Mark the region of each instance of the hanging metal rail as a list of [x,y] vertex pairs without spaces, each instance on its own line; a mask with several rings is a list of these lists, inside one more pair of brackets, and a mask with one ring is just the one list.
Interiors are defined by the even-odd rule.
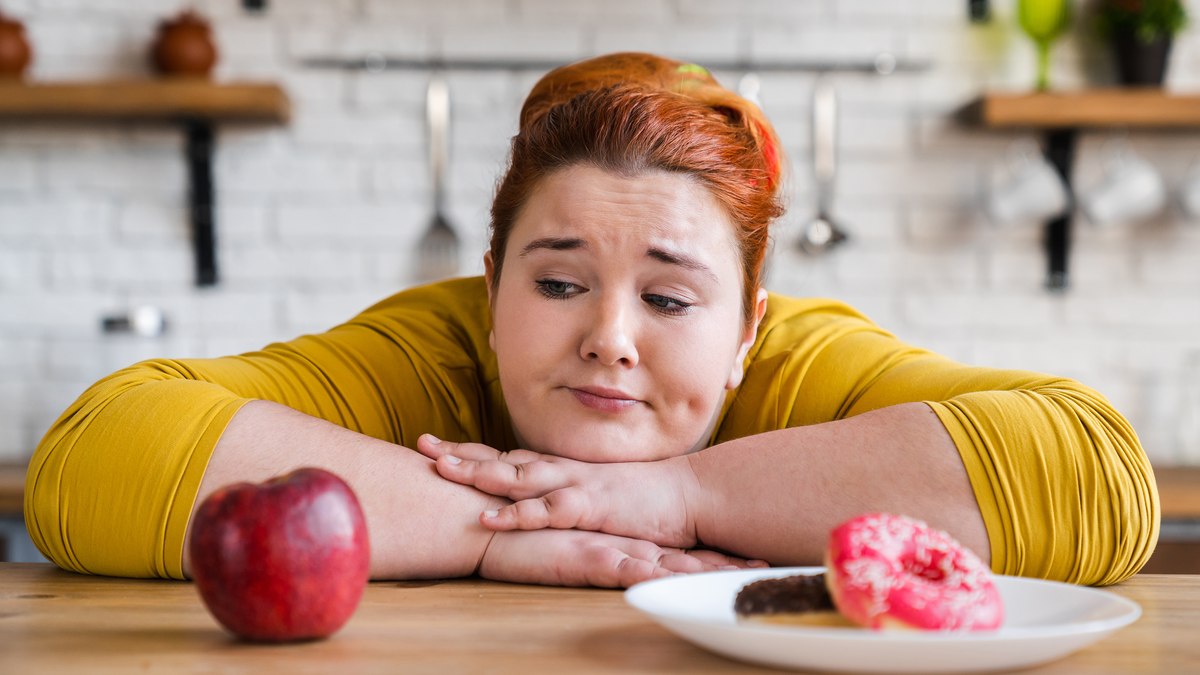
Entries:
[[[465,70],[488,71],[547,71],[568,63],[574,59],[452,58],[424,58],[393,56],[378,52],[368,52],[360,56],[350,57],[314,57],[301,60],[302,65],[312,68],[359,70],[370,72],[382,72],[390,70]],[[928,61],[897,58],[892,52],[882,51],[869,58],[838,60],[815,59],[805,60],[695,59],[695,62],[715,71],[798,72],[841,72],[886,75],[894,73],[912,73],[926,71],[931,66]]]

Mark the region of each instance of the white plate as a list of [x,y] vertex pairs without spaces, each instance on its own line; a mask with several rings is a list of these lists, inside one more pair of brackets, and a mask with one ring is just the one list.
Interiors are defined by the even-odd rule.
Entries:
[[824,571],[821,567],[806,567],[727,571],[670,577],[638,584],[625,592],[626,601],[673,632],[703,648],[736,659],[778,667],[847,671],[868,670],[899,672],[980,671],[1028,666],[1060,658],[1100,639],[1138,619],[1141,607],[1126,598],[1091,588],[1046,581],[996,575],[995,582],[1005,604],[1005,621],[997,631],[968,633],[881,631],[847,628],[818,628],[739,623],[733,610],[734,599],[744,584],[760,579]]

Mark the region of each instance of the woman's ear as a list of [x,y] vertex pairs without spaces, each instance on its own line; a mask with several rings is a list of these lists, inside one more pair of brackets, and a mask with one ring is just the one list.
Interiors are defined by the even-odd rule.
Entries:
[[736,357],[732,365],[729,379],[726,385],[726,389],[731,390],[739,386],[744,376],[744,363],[749,351],[756,341],[758,328],[767,310],[768,296],[766,290],[761,288],[757,291],[752,322],[743,333]]
[[492,253],[490,250],[485,253],[483,261],[484,263],[484,278],[488,296],[489,307],[492,305],[493,299],[492,285],[494,272],[494,265]]
[[494,353],[495,349],[494,316],[494,301],[493,288],[494,268],[493,257],[490,250],[484,254],[484,279],[488,300],[490,317],[492,318],[493,328],[489,330],[488,339],[489,345]]

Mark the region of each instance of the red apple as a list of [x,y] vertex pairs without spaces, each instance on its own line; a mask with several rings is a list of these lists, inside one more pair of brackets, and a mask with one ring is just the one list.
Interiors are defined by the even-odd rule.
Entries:
[[341,478],[323,469],[303,468],[260,484],[234,483],[215,491],[203,502],[193,518],[189,552],[192,576],[205,605],[221,624],[241,638],[258,641],[279,642],[324,638],[339,629],[356,609],[368,579],[370,554],[367,529],[362,509],[353,491]]

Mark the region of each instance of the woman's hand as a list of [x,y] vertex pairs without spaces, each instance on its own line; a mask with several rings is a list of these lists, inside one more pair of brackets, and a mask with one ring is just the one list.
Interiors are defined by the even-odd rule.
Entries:
[[503,453],[483,444],[440,441],[427,434],[419,437],[416,449],[436,461],[437,471],[443,478],[515,501],[497,510],[484,512],[479,519],[482,526],[495,531],[536,530],[546,528],[588,530],[640,539],[664,546],[690,548],[697,544],[695,521],[688,507],[703,498],[686,458],[638,463],[591,464],[520,449]]
[[566,586],[585,586],[626,588],[642,581],[675,574],[766,566],[758,561],[752,563],[712,551],[699,550],[689,551],[660,547],[649,542],[599,533],[579,531],[540,530],[529,532],[497,532],[486,550],[477,573],[484,578],[508,582]]

